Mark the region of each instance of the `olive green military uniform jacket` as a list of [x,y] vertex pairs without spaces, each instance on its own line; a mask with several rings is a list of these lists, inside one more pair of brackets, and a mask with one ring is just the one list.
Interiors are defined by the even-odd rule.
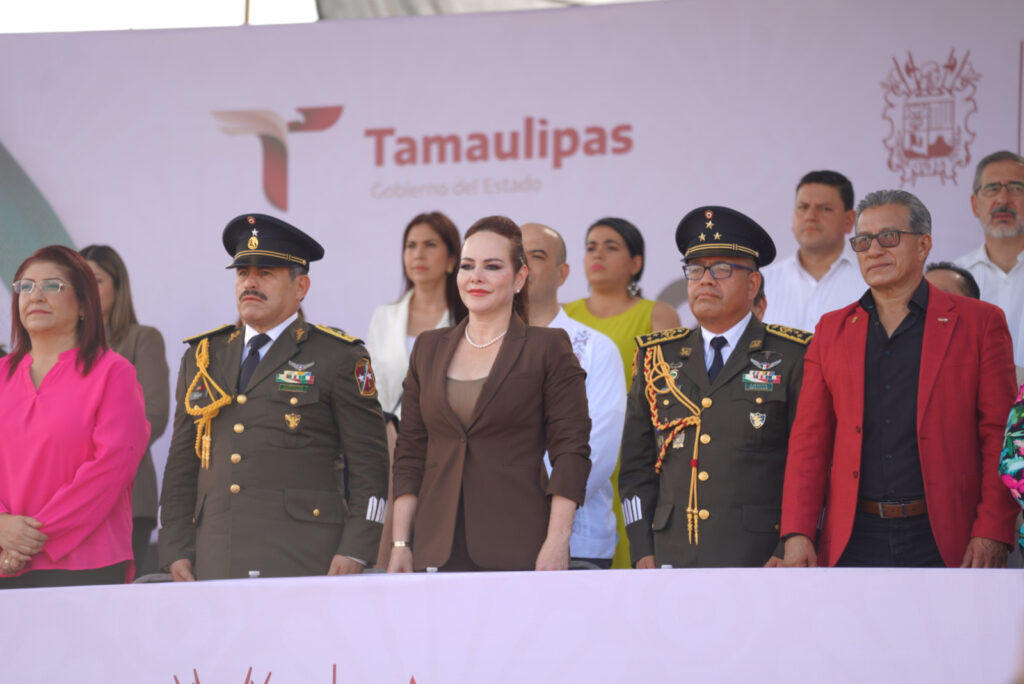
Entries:
[[[766,326],[753,317],[712,385],[709,381],[700,330],[680,328],[640,336],[623,437],[619,484],[633,564],[646,555],[654,555],[656,564],[677,567],[763,566],[778,545],[783,481],[789,433],[795,416],[805,350],[812,334],[779,326]],[[667,443],[660,463],[661,447]]]
[[[244,329],[228,326],[185,341],[191,345],[183,358],[177,384],[174,428],[161,496],[160,565],[166,567],[178,559],[191,559],[196,579],[248,577],[255,570],[263,577],[326,574],[335,553],[372,562],[377,552],[387,493],[387,454],[384,424],[367,353],[359,340],[333,329],[309,324],[299,317],[265,351],[242,396],[236,391],[244,344]],[[221,396],[214,384],[232,398],[210,422],[209,468],[202,467],[196,448],[197,424],[185,405],[207,407]],[[198,373],[197,351],[202,348],[208,339],[208,380],[201,377],[191,386]]]

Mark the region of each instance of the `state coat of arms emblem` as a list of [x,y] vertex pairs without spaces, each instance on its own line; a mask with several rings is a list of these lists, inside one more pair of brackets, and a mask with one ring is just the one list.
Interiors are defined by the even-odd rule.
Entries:
[[954,47],[943,64],[931,60],[918,66],[909,52],[903,64],[893,57],[893,66],[883,84],[885,106],[883,116],[891,126],[890,132],[883,142],[889,154],[887,165],[890,170],[900,173],[901,185],[915,184],[918,177],[936,176],[943,183],[950,179],[955,185],[957,168],[966,167],[970,161],[970,146],[976,135],[968,126],[968,118],[978,110],[974,97],[980,77],[969,61],[969,51],[958,58]]

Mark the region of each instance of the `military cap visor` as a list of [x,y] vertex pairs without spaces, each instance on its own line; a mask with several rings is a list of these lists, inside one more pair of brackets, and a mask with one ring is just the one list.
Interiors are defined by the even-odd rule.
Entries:
[[297,228],[279,219],[264,214],[244,214],[230,221],[223,231],[222,240],[225,249],[234,261],[226,268],[237,268],[243,266],[286,267],[301,267],[308,270],[310,262],[322,259],[325,250],[318,242]]
[[676,244],[685,261],[708,256],[726,256],[752,258],[759,267],[767,266],[775,259],[776,249],[772,238],[759,224],[740,212],[723,206],[703,206],[689,212],[680,222],[676,231]]

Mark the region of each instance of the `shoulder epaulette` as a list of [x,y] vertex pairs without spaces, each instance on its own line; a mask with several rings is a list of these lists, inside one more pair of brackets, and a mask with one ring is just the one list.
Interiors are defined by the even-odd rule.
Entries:
[[348,334],[341,330],[328,326],[316,324],[312,324],[313,329],[330,336],[344,341],[350,344],[363,344],[362,340],[354,336]]
[[802,330],[776,324],[770,324],[765,326],[767,332],[778,337],[785,339],[807,346],[813,337],[813,333]]
[[182,341],[187,344],[192,344],[204,338],[224,333],[235,329],[235,324],[225,324],[225,325],[203,333],[189,337]]
[[659,344],[684,338],[692,331],[688,328],[680,327],[653,332],[644,335],[640,335],[635,338],[638,348],[644,348],[655,344]]

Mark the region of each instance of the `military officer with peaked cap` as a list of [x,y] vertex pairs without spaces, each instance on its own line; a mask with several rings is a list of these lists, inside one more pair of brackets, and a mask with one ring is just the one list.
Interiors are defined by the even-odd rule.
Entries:
[[178,580],[354,573],[376,557],[387,495],[387,471],[385,429],[369,358],[360,340],[335,329],[306,322],[299,306],[310,287],[309,263],[323,257],[323,247],[302,231],[274,217],[251,213],[232,220],[224,230],[223,241],[236,271],[235,293],[241,322],[189,338],[179,374],[173,436],[164,477],[159,541],[160,563]]
[[781,500],[787,444],[802,377],[802,361],[811,333],[762,323],[750,312],[763,277],[757,269],[773,261],[776,251],[770,236],[752,219],[727,207],[707,206],[690,211],[677,226],[676,243],[684,258],[690,308],[700,326],[695,330],[680,328],[639,336],[622,444],[619,486],[633,564],[641,568],[662,567],[762,566],[768,563],[779,546]]

